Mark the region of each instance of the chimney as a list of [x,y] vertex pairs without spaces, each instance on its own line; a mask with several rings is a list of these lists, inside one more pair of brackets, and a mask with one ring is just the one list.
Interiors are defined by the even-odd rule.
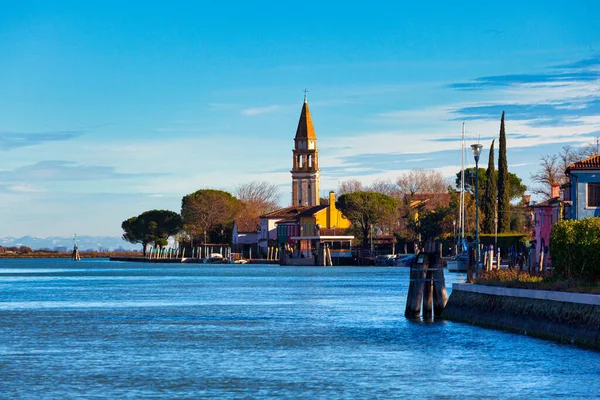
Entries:
[[334,221],[336,215],[337,215],[335,203],[335,193],[333,190],[329,192],[329,196],[328,217],[328,224],[327,228],[331,229],[334,225],[336,225],[337,221]]
[[560,186],[557,184],[552,184],[551,191],[551,198],[556,198],[560,196]]

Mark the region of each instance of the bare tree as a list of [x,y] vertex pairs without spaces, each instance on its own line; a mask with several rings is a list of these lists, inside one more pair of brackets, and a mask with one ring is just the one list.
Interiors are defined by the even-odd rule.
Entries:
[[376,180],[365,190],[370,191],[388,195],[389,196],[397,198],[399,193],[398,186],[390,180]]
[[234,192],[235,196],[244,203],[245,207],[244,214],[249,217],[258,217],[258,216],[275,210],[279,208],[279,203],[281,195],[276,185],[263,181],[253,181],[248,183],[242,184],[237,186]]
[[352,180],[343,181],[339,183],[338,188],[338,196],[340,196],[344,194],[347,194],[365,190],[362,183],[359,181],[355,179],[350,179]]
[[589,144],[583,147],[575,149],[568,145],[563,147],[559,154],[543,155],[540,159],[540,164],[539,168],[536,172],[531,174],[531,180],[540,186],[532,188],[532,193],[540,195],[546,199],[551,198],[551,188],[555,185],[562,185],[567,182],[567,178],[565,172],[568,166],[578,161],[589,157],[595,155],[597,150],[595,146]]
[[448,185],[445,181],[441,172],[429,169],[414,169],[400,176],[397,181],[398,189],[400,193],[406,196],[412,196],[418,193],[446,193]]

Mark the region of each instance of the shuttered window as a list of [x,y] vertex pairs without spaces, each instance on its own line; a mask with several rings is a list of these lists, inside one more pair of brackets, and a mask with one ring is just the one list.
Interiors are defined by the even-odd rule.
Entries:
[[600,207],[600,183],[588,183],[587,192],[588,192],[587,205],[589,207]]

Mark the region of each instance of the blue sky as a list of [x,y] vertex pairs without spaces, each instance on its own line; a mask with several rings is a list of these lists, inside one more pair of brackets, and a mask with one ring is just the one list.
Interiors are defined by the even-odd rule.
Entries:
[[600,6],[597,1],[481,2],[403,4],[399,2],[213,2],[91,2],[1,2],[0,24],[0,236],[121,235],[120,221],[149,209],[180,210],[181,196],[205,187],[232,191],[237,184],[263,179],[280,185],[284,206],[291,198],[291,151],[305,87],[319,142],[323,194],[337,187],[339,181],[356,178],[367,184],[378,179],[393,179],[413,168],[437,168],[449,177],[459,170],[461,121],[466,121],[468,144],[480,137],[486,149],[498,134],[500,113],[506,111],[509,169],[528,183],[541,155],[559,151],[565,144],[582,145],[600,136]]

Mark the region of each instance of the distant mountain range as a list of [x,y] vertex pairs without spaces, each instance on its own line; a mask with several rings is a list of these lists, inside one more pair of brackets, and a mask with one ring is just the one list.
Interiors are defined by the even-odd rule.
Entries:
[[[29,236],[25,236],[20,238],[8,237],[0,238],[0,246],[6,247],[15,246],[28,246],[34,250],[43,249],[57,250],[62,251],[71,250],[73,247],[73,237],[53,237],[41,238]],[[141,250],[141,244],[133,244],[125,241],[119,237],[103,236],[77,236],[77,242],[78,248],[82,251],[88,250],[99,251],[136,250]]]

